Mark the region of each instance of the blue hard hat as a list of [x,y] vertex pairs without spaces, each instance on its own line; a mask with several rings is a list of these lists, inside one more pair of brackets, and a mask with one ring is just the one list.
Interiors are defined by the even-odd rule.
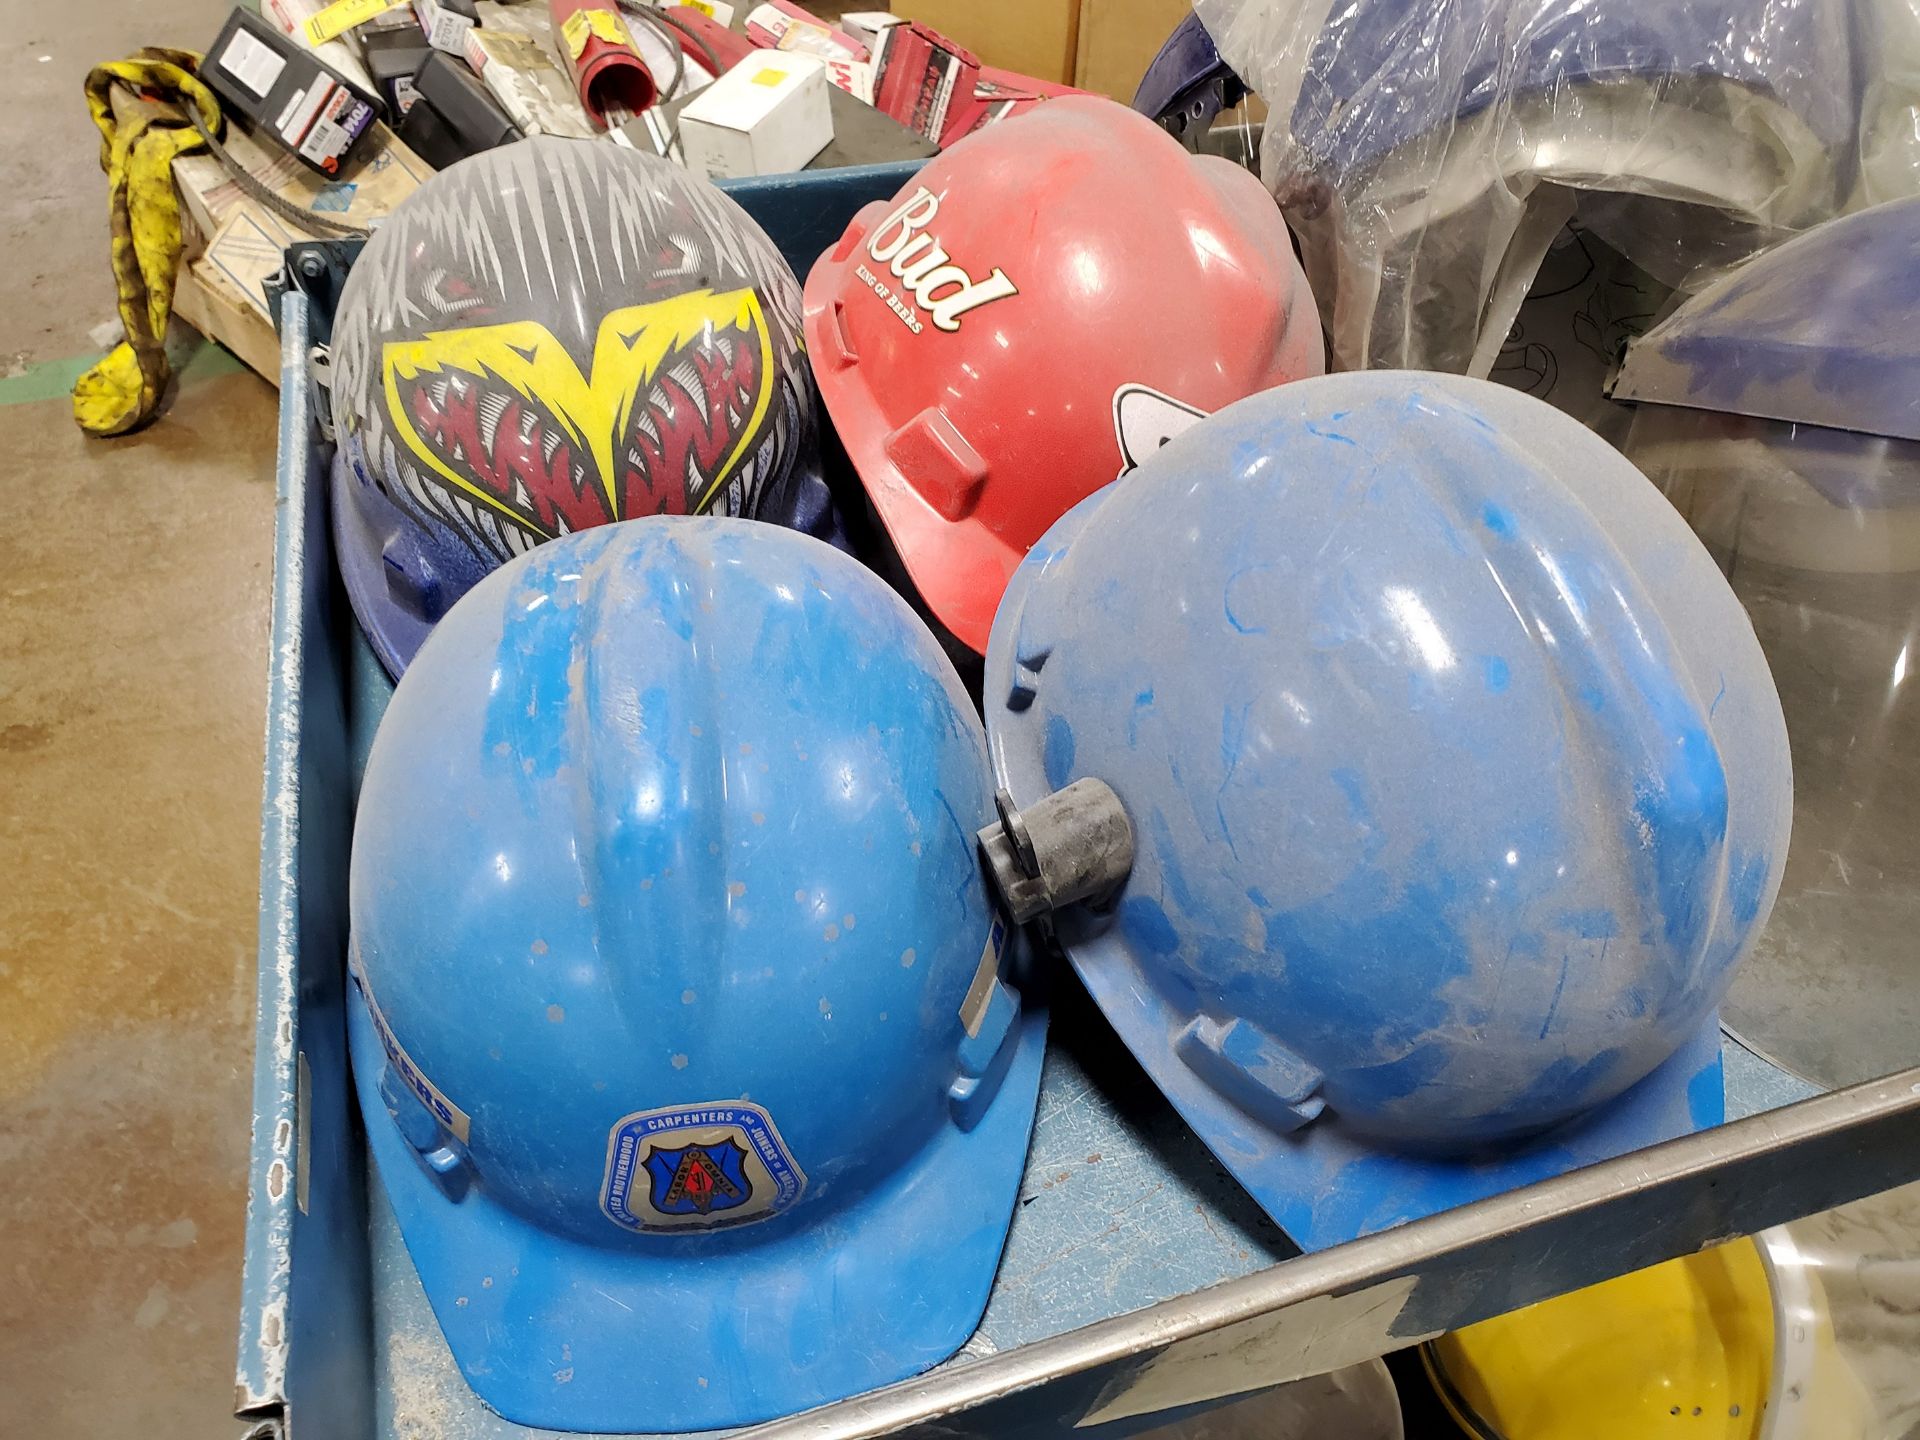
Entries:
[[816,529],[825,488],[814,479],[818,404],[802,352],[799,283],[771,240],[738,205],[709,182],[662,158],[589,141],[537,136],[469,158],[431,178],[394,210],[355,262],[342,291],[332,342],[331,406],[342,457],[332,494],[336,550],[352,608],[385,666],[397,679],[430,628],[464,592],[499,564],[562,533],[658,513],[710,513],[776,520]]
[[1614,1099],[1676,1054],[1706,1024],[1777,891],[1790,823],[1791,781],[1784,723],[1769,671],[1739,603],[1686,525],[1618,454],[1557,410],[1493,384],[1428,374],[1360,372],[1307,380],[1246,399],[1197,425],[1063,519],[1030,553],[997,615],[985,672],[988,727],[1001,782],[1020,808],[1088,776],[1107,782],[1125,809],[1136,844],[1131,875],[1108,904],[1055,917],[1069,955],[1117,1031],[1218,1155],[1265,1202],[1274,1153],[1327,1126],[1387,1153],[1472,1154],[1535,1134]]
[[530,551],[483,580],[436,627],[398,688],[374,742],[359,802],[351,871],[352,965],[360,987],[349,1017],[358,1090],[378,1171],[451,1352],[482,1401],[514,1422],[572,1430],[678,1432],[756,1422],[902,1379],[948,1357],[982,1315],[1014,1205],[1036,1102],[1045,1018],[1007,982],[1009,937],[979,872],[974,832],[994,814],[985,735],[933,636],[878,579],[823,542],[754,521],[658,517],[587,530]]

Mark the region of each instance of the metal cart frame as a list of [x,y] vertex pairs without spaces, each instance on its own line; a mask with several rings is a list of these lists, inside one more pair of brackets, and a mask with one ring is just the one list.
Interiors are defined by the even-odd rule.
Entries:
[[[1118,1435],[1235,1396],[1405,1347],[1448,1329],[1920,1178],[1920,1068],[1848,1090],[1816,1096],[1306,1257],[1251,1256],[1247,1274],[1146,1305],[1117,1304],[1124,1312],[990,1354],[968,1353],[922,1377],[744,1432],[762,1440],[848,1440],[897,1434],[1004,1437],[1085,1428]],[[235,1408],[260,1434],[349,1440],[378,1433],[366,1158],[346,1066],[344,941],[356,715],[348,660],[355,633],[333,573],[324,495],[326,444],[317,425],[308,369],[315,306],[298,288],[282,299],[283,365],[276,558],[263,815],[254,1137]],[[768,205],[787,218],[774,234],[803,268],[867,198],[892,193],[909,169],[877,167],[765,182],[738,197],[766,223]]]

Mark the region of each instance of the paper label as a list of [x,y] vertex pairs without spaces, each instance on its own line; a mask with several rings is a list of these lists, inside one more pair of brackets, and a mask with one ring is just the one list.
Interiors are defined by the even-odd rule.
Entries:
[[363,976],[356,975],[369,1017],[395,1078],[417,1097],[446,1130],[462,1143],[469,1141],[471,1134],[470,1117],[432,1084],[413,1062],[394,1035]]
[[940,71],[928,109],[916,127],[927,140],[937,143],[942,135],[956,82],[961,69],[959,58],[950,54],[936,59]]
[[978,1036],[998,982],[998,974],[1005,947],[1007,933],[1004,925],[997,917],[991,925],[975,975],[963,1000],[959,1016],[970,1039]]
[[311,202],[309,208],[320,213],[346,213],[351,209],[357,185],[351,182],[331,182],[324,185]]
[[310,130],[306,140],[299,149],[301,155],[330,170],[337,166],[339,154],[344,150],[348,139],[345,132],[331,120],[321,119]]
[[747,23],[749,27],[758,27],[766,31],[776,45],[793,23],[789,17],[772,5],[762,3],[749,13]]
[[458,12],[438,6],[433,0],[413,0],[413,9],[431,47],[460,57],[464,56],[465,38],[474,27],[474,22]]
[[787,72],[775,67],[763,67],[753,75],[751,83],[762,87],[775,88],[784,83],[788,77]]
[[243,28],[234,33],[220,59],[221,68],[263,100],[285,68],[285,58]]
[[705,15],[723,27],[730,27],[735,13],[734,6],[723,0],[679,0],[680,4],[686,8],[694,9]]
[[298,148],[302,147],[310,128],[338,87],[329,79],[319,78],[305,95],[304,101],[293,109],[292,115],[283,114],[278,129],[288,144]]
[[869,105],[873,105],[873,71],[869,64],[854,60],[842,54],[825,60],[826,75],[832,84]]
[[329,173],[335,172],[345,154],[366,127],[371,118],[371,108],[342,87],[334,86],[330,101],[313,124],[299,148],[299,154]]
[[406,0],[337,0],[305,21],[303,29],[308,44],[316,48],[402,4]]
[[617,15],[609,11],[596,9],[580,9],[571,14],[562,24],[562,35],[569,54],[576,63],[581,57],[590,38],[597,38],[605,43],[631,50],[635,49],[634,42],[623,20]]

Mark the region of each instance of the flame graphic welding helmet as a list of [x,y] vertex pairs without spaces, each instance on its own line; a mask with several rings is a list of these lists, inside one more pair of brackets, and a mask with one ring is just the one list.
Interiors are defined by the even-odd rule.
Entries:
[[378,230],[348,274],[332,345],[334,421],[345,465],[332,494],[337,553],[353,608],[382,661],[397,678],[433,624],[482,576],[507,559],[556,536],[624,518],[701,513],[777,518],[795,468],[812,464],[817,405],[801,352],[799,284],[766,235],[720,190],[669,161],[601,143],[537,137],[471,158],[428,180]]

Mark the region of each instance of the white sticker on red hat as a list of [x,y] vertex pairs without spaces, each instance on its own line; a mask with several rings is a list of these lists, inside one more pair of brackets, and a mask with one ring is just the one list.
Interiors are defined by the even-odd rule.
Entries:
[[1175,437],[1206,417],[1207,412],[1141,384],[1132,383],[1119,386],[1113,397],[1114,426],[1122,463],[1120,474],[1126,474]]

